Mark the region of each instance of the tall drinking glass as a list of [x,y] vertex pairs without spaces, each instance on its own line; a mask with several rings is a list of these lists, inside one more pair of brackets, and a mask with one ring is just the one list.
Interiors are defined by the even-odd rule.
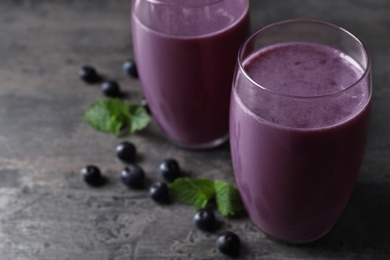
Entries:
[[290,243],[306,243],[318,239],[330,230],[342,212],[352,192],[362,162],[366,141],[372,90],[370,60],[368,54],[360,41],[350,33],[339,27],[325,22],[312,20],[290,20],[273,24],[262,29],[249,38],[240,49],[231,98],[230,123],[230,137],[232,158],[236,180],[246,208],[252,220],[264,233],[273,238]]
[[151,110],[153,117],[166,137],[179,146],[190,148],[209,148],[219,145],[227,139],[229,123],[229,104],[233,74],[239,47],[249,34],[249,0],[132,0],[132,33],[133,47],[143,92]]

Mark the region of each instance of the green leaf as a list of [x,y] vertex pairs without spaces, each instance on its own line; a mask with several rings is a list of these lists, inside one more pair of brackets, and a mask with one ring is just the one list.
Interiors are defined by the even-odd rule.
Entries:
[[215,196],[214,185],[213,181],[205,179],[190,180],[192,179],[185,177],[181,177],[183,178],[178,178],[170,185],[170,189],[171,193],[175,200],[181,203],[195,206],[196,210],[205,207],[210,200]]
[[144,107],[139,105],[131,105],[129,111],[130,111],[130,115],[129,130],[132,134],[138,131],[143,129],[148,125],[151,120],[151,119],[148,113]]
[[239,192],[236,187],[228,183],[221,181],[214,181],[206,179],[192,179],[185,177],[176,179],[171,185],[170,190],[172,195],[175,200],[181,203],[195,206],[196,210],[203,208],[214,198],[216,201],[218,211],[224,216],[230,216],[236,214],[244,209]]
[[198,210],[203,208],[207,206],[206,205],[210,202],[208,201],[212,198],[209,198],[202,194],[200,194],[196,200],[194,204],[195,209]]
[[224,216],[228,216],[233,215],[243,210],[244,210],[244,208],[239,192],[236,187],[233,186],[228,183],[220,181],[215,181],[214,184],[215,189],[216,193],[216,201],[218,209],[219,212]]
[[119,135],[123,129],[128,128],[130,133],[134,133],[145,128],[151,120],[146,110],[142,106],[123,102],[122,100],[113,98],[105,98],[103,99],[99,99],[90,106],[84,114],[84,120],[92,127],[99,131],[111,133],[115,135]]
[[196,179],[192,180],[193,184],[201,193],[201,194],[205,195],[206,198],[211,198],[215,197],[215,192],[214,181],[206,179]]

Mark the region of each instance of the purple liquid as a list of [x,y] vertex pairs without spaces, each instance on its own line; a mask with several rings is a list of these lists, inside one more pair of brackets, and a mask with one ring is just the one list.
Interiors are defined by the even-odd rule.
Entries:
[[[224,12],[220,9],[210,9],[207,17],[202,13],[187,18],[183,10],[174,10],[168,15],[162,11],[154,13],[155,22],[145,25],[136,15],[132,14],[132,33],[135,56],[144,94],[151,109],[154,118],[165,135],[175,143],[185,147],[206,147],[219,139],[224,138],[228,134],[229,104],[233,75],[239,47],[249,33],[249,17],[247,0],[226,1]],[[161,30],[166,30],[166,33],[160,33]]]
[[[245,81],[243,74],[238,74],[231,98],[231,110],[230,137],[233,163],[237,183],[247,210],[253,222],[268,235],[287,242],[303,243],[315,240],[330,230],[343,210],[349,198],[355,183],[363,157],[366,139],[369,114],[370,94],[365,81],[337,97],[313,99],[303,103],[290,97],[272,95]],[[322,45],[303,43],[291,43],[272,46],[255,54],[244,61],[244,67],[250,77],[260,85],[279,93],[298,96],[319,96],[334,93],[346,88],[358,80],[364,72],[352,59],[333,49]]]

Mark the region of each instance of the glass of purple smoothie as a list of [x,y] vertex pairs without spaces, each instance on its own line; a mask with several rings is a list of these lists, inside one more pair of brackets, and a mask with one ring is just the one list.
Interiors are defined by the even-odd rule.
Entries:
[[242,46],[239,53],[231,98],[230,117],[230,141],[233,166],[238,187],[250,218],[267,236],[288,243],[306,243],[319,239],[331,229],[341,214],[353,190],[362,162],[366,141],[372,90],[370,59],[362,43],[350,33],[339,27],[325,22],[313,20],[290,20],[276,23],[263,28],[250,37]]
[[167,138],[181,147],[198,149],[215,147],[227,140],[229,124],[229,105],[233,74],[240,44],[249,36],[249,0],[132,0],[132,32],[133,48],[144,96],[159,127]]

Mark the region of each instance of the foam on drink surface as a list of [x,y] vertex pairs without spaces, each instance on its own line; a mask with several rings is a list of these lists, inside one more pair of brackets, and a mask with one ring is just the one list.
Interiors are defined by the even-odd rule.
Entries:
[[[367,82],[361,82],[350,89],[363,75],[363,69],[350,57],[340,51],[324,45],[309,43],[294,42],[274,45],[260,50],[244,61],[243,66],[248,76],[260,86],[251,86],[247,83],[246,87],[236,88],[236,98],[240,97],[238,101],[249,113],[253,113],[259,120],[295,128],[314,128],[329,127],[344,121],[358,113],[368,101],[369,96]],[[236,84],[241,84],[245,81],[242,74],[238,76]],[[267,91],[260,89],[265,87]],[[342,91],[349,87],[348,91]]]

